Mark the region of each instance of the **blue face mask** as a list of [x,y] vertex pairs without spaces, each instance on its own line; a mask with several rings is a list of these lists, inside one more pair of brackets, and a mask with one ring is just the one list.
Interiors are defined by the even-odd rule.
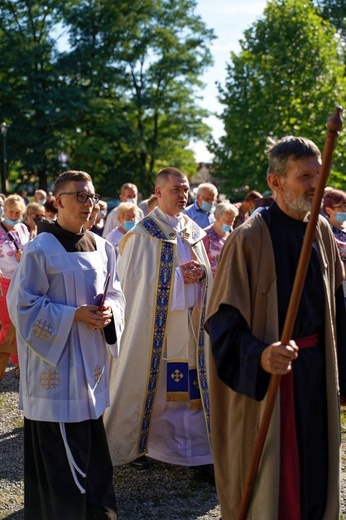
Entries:
[[128,231],[134,227],[136,223],[135,221],[124,221],[122,225],[123,229],[127,232]]
[[232,226],[224,224],[222,224],[221,228],[223,232],[227,232],[226,233],[231,231],[233,230]]
[[41,200],[38,201],[38,203],[41,207],[42,206],[44,205],[46,201],[41,199]]
[[137,201],[136,198],[128,198],[126,202],[135,204],[136,205],[137,205]]
[[202,200],[201,206],[200,206],[202,210],[206,212],[210,212],[211,211],[213,207],[213,203],[209,203],[205,201]]
[[14,221],[10,219],[7,217],[4,218],[5,223],[9,225],[10,226],[14,227],[17,224],[21,223],[21,219],[16,220]]
[[4,211],[3,206],[0,206],[0,217],[2,217],[4,213]]
[[334,218],[335,218],[335,220],[341,224],[343,224],[346,220],[346,212],[337,212]]

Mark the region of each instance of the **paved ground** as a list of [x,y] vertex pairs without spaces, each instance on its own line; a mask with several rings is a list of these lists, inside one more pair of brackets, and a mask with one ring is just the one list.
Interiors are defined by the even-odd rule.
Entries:
[[[195,482],[191,469],[160,463],[156,463],[153,468],[145,472],[136,470],[128,465],[114,470],[114,481],[118,503],[119,520],[203,520],[220,519],[220,512],[216,493],[214,488],[208,484]],[[24,519],[23,510],[23,454],[22,450],[23,438],[23,420],[22,413],[17,409],[18,393],[18,381],[13,378],[13,369],[7,371],[3,379],[0,383],[0,520],[7,519],[20,520]],[[346,520],[346,463],[345,448],[346,426],[346,408],[343,408],[343,471],[342,476],[343,480],[341,501],[343,514]]]

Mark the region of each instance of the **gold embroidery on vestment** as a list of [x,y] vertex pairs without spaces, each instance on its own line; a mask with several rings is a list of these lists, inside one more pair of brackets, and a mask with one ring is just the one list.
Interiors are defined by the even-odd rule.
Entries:
[[41,386],[47,390],[49,390],[57,388],[60,383],[60,379],[58,371],[55,369],[48,369],[43,371],[40,378]]
[[43,319],[38,319],[34,324],[32,333],[38,338],[43,338],[45,339],[51,336],[53,332],[53,328],[51,324],[45,320]]
[[101,367],[98,365],[97,364],[94,370],[94,383],[97,384],[100,382],[103,372]]

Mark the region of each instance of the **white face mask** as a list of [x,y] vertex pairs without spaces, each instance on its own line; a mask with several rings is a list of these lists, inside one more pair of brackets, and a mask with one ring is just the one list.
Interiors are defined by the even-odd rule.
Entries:
[[128,198],[126,202],[135,204],[136,206],[137,204],[137,199],[135,198]]

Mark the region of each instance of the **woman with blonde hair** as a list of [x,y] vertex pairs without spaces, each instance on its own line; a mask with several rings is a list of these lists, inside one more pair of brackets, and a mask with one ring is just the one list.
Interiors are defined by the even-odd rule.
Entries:
[[26,211],[24,217],[24,222],[28,229],[31,238],[35,237],[37,233],[37,220],[38,220],[45,216],[45,207],[35,202],[30,202],[26,207]]
[[138,222],[139,218],[139,213],[137,205],[131,202],[121,202],[117,207],[117,217],[120,225],[114,229],[106,235],[106,239],[113,245],[117,256],[119,253],[118,245],[122,237]]
[[[23,248],[30,239],[29,231],[22,221],[26,208],[23,198],[18,195],[11,195],[5,199],[4,206],[4,218],[0,223],[0,282],[1,286],[0,297],[0,318],[2,326],[0,334],[0,350],[2,345],[10,340],[5,336],[12,331],[13,327],[10,328],[11,322],[8,311],[6,297],[13,273],[21,259]],[[17,354],[11,354],[10,358],[16,367],[15,374],[19,378],[18,358]]]

